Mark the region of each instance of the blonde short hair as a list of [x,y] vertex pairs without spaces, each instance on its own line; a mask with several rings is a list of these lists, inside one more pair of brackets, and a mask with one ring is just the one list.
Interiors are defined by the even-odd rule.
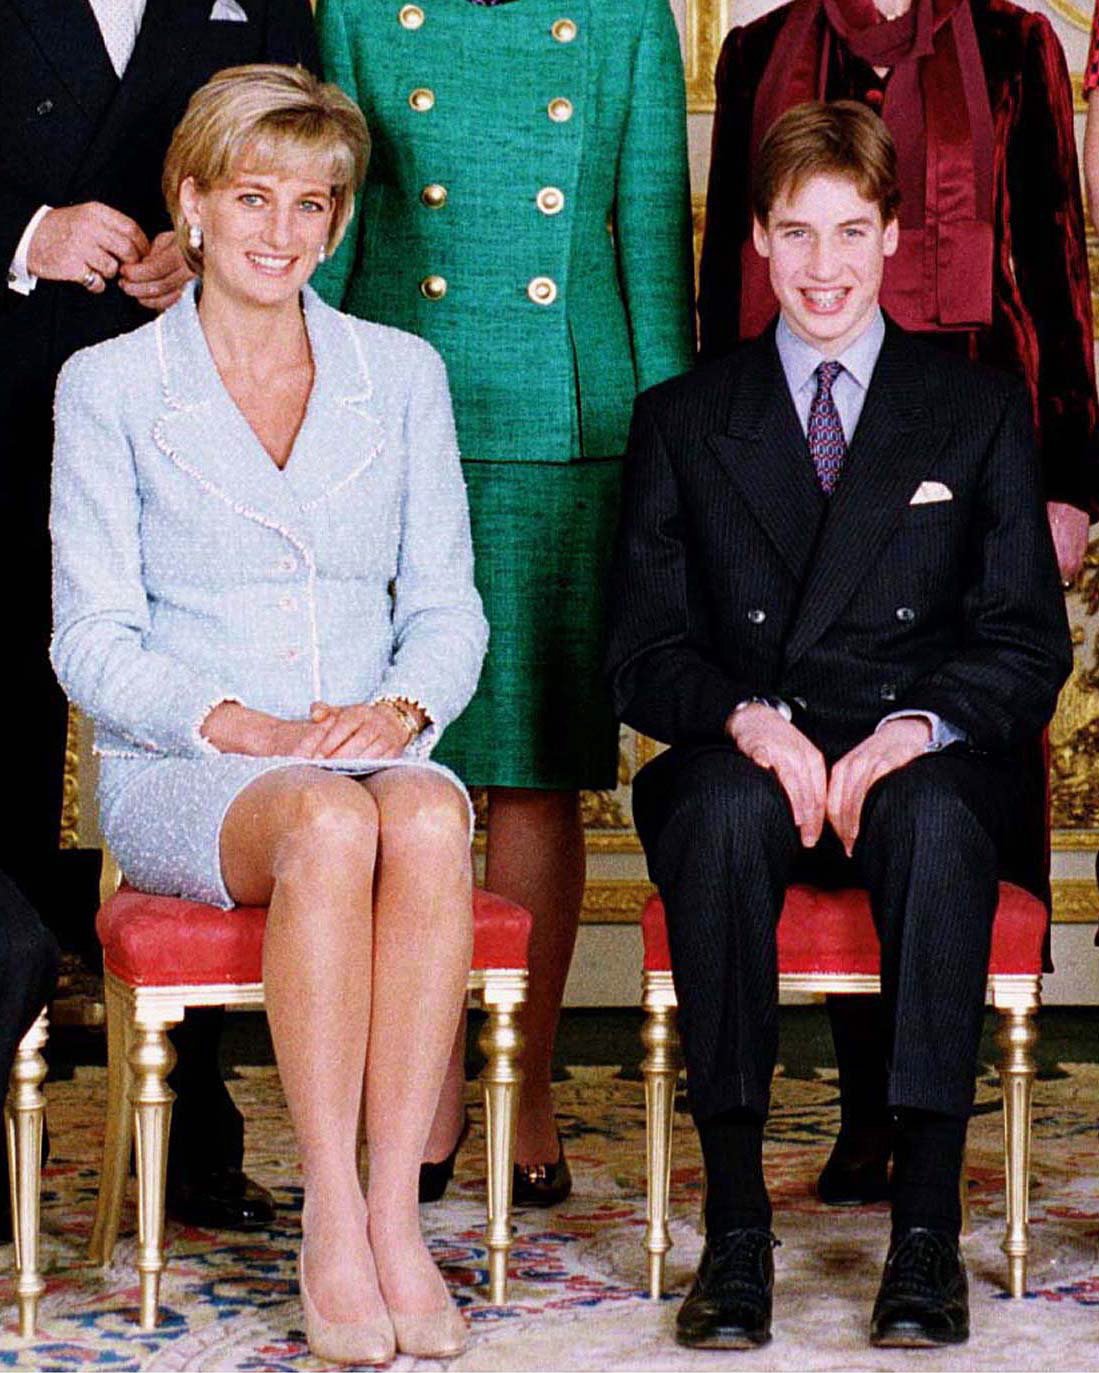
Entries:
[[330,184],[335,207],[326,250],[331,253],[340,242],[354,209],[354,196],[365,175],[371,145],[367,125],[359,107],[335,85],[323,83],[299,65],[251,64],[221,70],[193,94],[168,150],[161,184],[180,248],[190,268],[201,273],[202,251],[191,246],[180,202],[180,185],[190,176],[200,190],[208,190],[229,180],[242,165],[258,173],[323,166],[321,174]]

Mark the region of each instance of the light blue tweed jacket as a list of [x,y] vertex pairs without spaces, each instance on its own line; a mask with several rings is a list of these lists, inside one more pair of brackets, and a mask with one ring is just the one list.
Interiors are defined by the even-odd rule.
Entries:
[[488,633],[473,579],[467,508],[443,363],[431,347],[408,333],[342,316],[307,288],[304,313],[315,365],[314,388],[290,460],[281,472],[267,455],[220,380],[200,325],[193,289],[154,323],[73,355],[58,381],[51,523],[54,546],[54,668],[68,696],[97,723],[97,751],[113,756],[197,755],[213,751],[199,730],[211,707],[229,698],[285,718],[304,717],[315,699],[342,705],[393,694],[419,702],[433,721],[417,748],[426,755],[443,727],[463,709],[476,685]]

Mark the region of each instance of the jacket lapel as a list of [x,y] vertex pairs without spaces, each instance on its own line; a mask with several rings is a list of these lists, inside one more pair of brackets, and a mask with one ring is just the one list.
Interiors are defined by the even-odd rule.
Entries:
[[119,80],[112,66],[95,16],[87,0],[8,0],[33,35],[44,55],[79,105],[93,122],[97,122],[110,104],[119,86]]
[[123,133],[133,121],[136,108],[156,104],[160,90],[167,90],[184,66],[188,51],[194,46],[208,17],[212,0],[148,0],[134,48],[120,81],[115,77],[115,96],[85,158],[86,175],[93,176],[113,154]]
[[156,446],[200,487],[246,517],[293,535],[300,543],[312,543],[310,509],[368,468],[382,449],[383,429],[374,407],[366,360],[351,323],[306,289],[306,320],[315,367],[315,378],[305,417],[287,467],[281,471],[269,457],[223,384],[201,329],[193,286],[157,323],[164,406],[152,429]]
[[916,349],[901,331],[889,324],[843,472],[830,502],[811,570],[787,646],[786,663],[788,667],[818,641],[843,610],[861,580],[872,567],[943,440],[926,403]]
[[740,374],[726,433],[711,437],[710,445],[750,511],[774,545],[795,579],[800,583],[805,574],[826,502],[815,477],[806,443],[784,376],[771,329],[751,346]]

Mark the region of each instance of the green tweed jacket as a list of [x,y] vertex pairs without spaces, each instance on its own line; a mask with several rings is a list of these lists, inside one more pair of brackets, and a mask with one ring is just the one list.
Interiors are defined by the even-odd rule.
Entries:
[[669,0],[517,0],[485,9],[463,0],[320,0],[317,15],[325,73],[358,101],[372,130],[373,154],[358,213],[337,255],[319,271],[314,284],[327,300],[357,315],[410,330],[433,343],[447,363],[463,457],[476,460],[563,462],[622,454],[636,392],[688,368],[692,355],[690,216],[682,64]]

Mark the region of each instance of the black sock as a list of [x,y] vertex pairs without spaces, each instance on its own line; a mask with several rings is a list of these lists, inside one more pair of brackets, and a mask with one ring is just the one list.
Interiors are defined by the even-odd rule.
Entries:
[[709,1238],[737,1228],[771,1229],[772,1211],[764,1180],[762,1161],[763,1119],[754,1111],[738,1108],[724,1112],[698,1125],[706,1173],[705,1229]]
[[916,1226],[947,1232],[957,1239],[961,1226],[960,1185],[964,1160],[967,1119],[932,1112],[905,1108],[898,1113],[894,1160],[893,1234]]

